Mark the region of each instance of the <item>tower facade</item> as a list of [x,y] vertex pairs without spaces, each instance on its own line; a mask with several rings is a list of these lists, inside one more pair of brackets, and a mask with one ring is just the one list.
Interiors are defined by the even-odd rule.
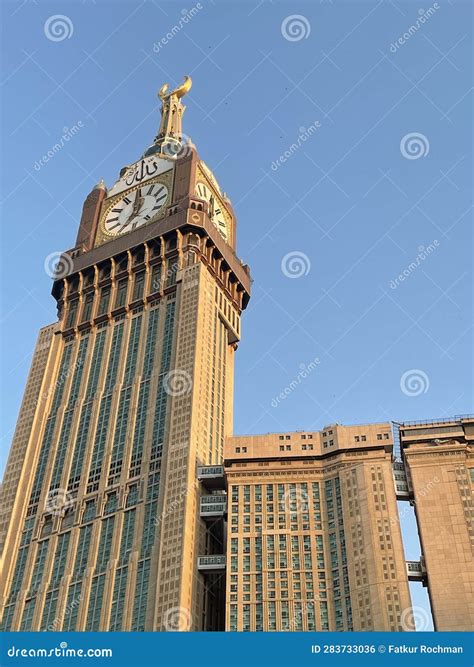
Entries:
[[409,629],[404,621],[411,608],[408,579],[397,508],[392,463],[393,440],[390,423],[353,426],[331,425],[319,432],[301,432],[227,438],[225,454],[225,466],[228,488],[228,517],[226,608],[226,630],[243,631],[396,631]]
[[444,419],[403,423],[399,428],[402,453],[407,477],[409,500],[414,505],[435,630],[441,631],[473,631],[474,624],[474,417],[470,415]]
[[192,84],[188,77],[183,85],[169,93],[166,85],[160,91],[162,119],[156,140],[139,160],[121,169],[119,180],[109,189],[101,182],[86,198],[75,247],[62,255],[52,287],[58,310],[58,322],[45,329],[35,354],[2,491],[9,504],[1,525],[5,536],[2,560],[4,576],[0,596],[3,629],[17,630],[189,630],[220,629],[222,599],[218,585],[209,585],[198,566],[198,559],[224,547],[215,543],[223,537],[200,517],[197,468],[222,462],[225,438],[232,433],[234,355],[240,336],[240,316],[250,296],[250,272],[235,255],[236,221],[230,202],[193,146],[182,142],[182,99]]

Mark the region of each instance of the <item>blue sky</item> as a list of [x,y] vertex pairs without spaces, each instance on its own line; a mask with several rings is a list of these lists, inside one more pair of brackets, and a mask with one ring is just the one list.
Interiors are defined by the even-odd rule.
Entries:
[[[44,261],[50,253],[73,247],[83,201],[100,177],[111,186],[122,166],[138,158],[153,139],[160,120],[156,92],[164,82],[179,83],[185,73],[193,77],[183,128],[231,198],[238,217],[238,254],[252,267],[253,297],[243,320],[243,334],[236,361],[235,432],[246,433],[322,428],[326,424],[420,419],[472,412],[472,210],[471,194],[472,44],[470,3],[447,0],[436,3],[395,2],[188,2],[38,2],[3,2],[3,184],[2,377],[3,383],[2,462],[6,458],[38,329],[56,318]],[[74,124],[81,129],[45,165],[38,162]],[[320,362],[290,393],[286,389],[315,358]],[[164,44],[163,39],[193,7],[195,15]],[[64,34],[44,24],[54,15],[62,15]],[[407,557],[418,557],[418,544],[412,538]],[[426,596],[417,589],[414,602],[426,607]]]

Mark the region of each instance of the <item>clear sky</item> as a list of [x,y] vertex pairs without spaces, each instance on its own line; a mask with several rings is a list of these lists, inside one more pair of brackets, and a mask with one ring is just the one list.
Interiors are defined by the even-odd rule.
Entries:
[[[251,266],[254,282],[251,302],[243,317],[243,333],[236,359],[235,432],[248,433],[322,428],[326,424],[438,418],[472,412],[472,40],[471,2],[344,2],[325,0],[309,2],[182,2],[85,0],[52,2],[2,2],[3,184],[2,378],[3,384],[2,461],[6,458],[38,329],[56,318],[45,262],[50,253],[73,247],[83,201],[101,177],[111,186],[121,167],[137,159],[154,138],[160,119],[156,92],[164,82],[179,83],[185,73],[193,77],[183,128],[231,198],[238,217],[238,254]],[[405,522],[410,534],[407,557],[418,558],[419,550],[411,522]],[[78,129],[48,161],[42,159],[75,125]],[[417,585],[413,602],[427,608],[426,596]]]

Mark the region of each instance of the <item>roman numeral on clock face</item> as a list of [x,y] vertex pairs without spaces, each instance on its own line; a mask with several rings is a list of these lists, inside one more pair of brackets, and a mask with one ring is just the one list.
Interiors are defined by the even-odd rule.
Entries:
[[162,183],[150,183],[142,186],[130,192],[114,205],[116,206],[108,212],[109,217],[105,221],[105,230],[112,235],[118,235],[124,233],[133,231],[142,225],[152,220],[154,215],[163,209],[169,193],[167,187]]
[[208,199],[209,197],[209,192],[207,188],[204,184],[198,182],[197,187],[197,191],[199,196],[204,199]]

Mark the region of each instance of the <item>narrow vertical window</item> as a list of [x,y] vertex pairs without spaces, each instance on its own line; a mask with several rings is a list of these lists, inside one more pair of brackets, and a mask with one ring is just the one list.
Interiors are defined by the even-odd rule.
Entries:
[[101,291],[98,312],[98,316],[106,313],[108,309],[109,302],[110,296],[110,286],[104,286]]

